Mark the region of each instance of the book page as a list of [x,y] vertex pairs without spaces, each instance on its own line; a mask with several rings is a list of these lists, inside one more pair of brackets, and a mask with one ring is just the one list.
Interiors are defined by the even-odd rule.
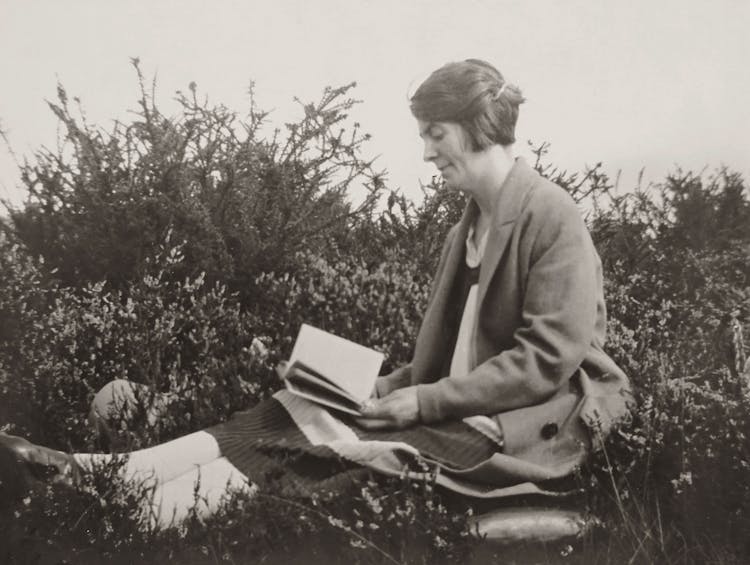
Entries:
[[304,384],[305,388],[313,388],[320,391],[320,394],[330,397],[342,398],[353,405],[358,406],[362,402],[353,397],[346,391],[331,382],[323,376],[316,373],[297,360],[289,370],[285,380],[293,384],[300,383]]
[[288,390],[296,395],[312,401],[315,403],[340,411],[354,415],[360,415],[360,406],[358,402],[354,402],[348,398],[340,396],[340,391],[334,394],[327,390],[311,386],[311,382],[303,379],[295,379],[289,378],[285,380],[285,385]]
[[290,368],[298,361],[313,372],[323,377],[347,393],[351,397],[361,402],[370,397],[384,357],[382,353],[329,333],[304,323],[301,328],[289,361]]

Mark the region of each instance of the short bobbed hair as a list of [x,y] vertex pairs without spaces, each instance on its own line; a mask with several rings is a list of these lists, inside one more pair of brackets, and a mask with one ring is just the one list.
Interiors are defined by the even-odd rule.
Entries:
[[410,109],[415,118],[427,122],[454,122],[462,126],[468,137],[473,151],[480,151],[494,144],[507,145],[515,143],[515,129],[520,104],[525,100],[519,88],[507,82],[499,71],[489,63],[475,58],[463,61],[449,63],[434,71],[418,88],[410,99]]

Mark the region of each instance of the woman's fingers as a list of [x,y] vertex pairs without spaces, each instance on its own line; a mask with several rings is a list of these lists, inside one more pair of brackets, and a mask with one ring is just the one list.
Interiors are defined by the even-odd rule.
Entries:
[[392,411],[387,401],[372,399],[368,399],[363,405],[361,411],[363,418],[370,419],[387,419],[392,415]]
[[366,401],[361,412],[361,417],[357,421],[362,423],[362,426],[368,429],[397,428],[404,428],[417,423],[419,417],[417,396],[415,387],[407,387],[393,392],[379,400],[370,399]]
[[384,419],[358,418],[354,419],[362,428],[370,430],[378,430],[392,428],[394,424],[392,421]]
[[367,430],[380,430],[393,426],[393,417],[388,407],[388,403],[381,400],[371,399],[365,400],[361,410],[362,418],[355,418],[358,424]]
[[363,428],[372,430],[393,427],[395,420],[391,404],[387,397],[384,399],[368,399],[363,405],[361,411],[362,417],[355,419]]

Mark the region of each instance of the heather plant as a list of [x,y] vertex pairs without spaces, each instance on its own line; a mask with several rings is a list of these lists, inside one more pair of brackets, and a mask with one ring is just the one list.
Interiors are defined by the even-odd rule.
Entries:
[[4,533],[4,546],[0,546],[0,559],[4,563],[59,562],[62,555],[73,563],[96,563],[119,554],[146,556],[161,530],[150,525],[149,514],[153,488],[145,483],[126,482],[119,472],[125,460],[114,460],[109,463],[95,465],[95,472],[84,475],[81,484],[74,488],[58,484],[34,483],[19,503],[11,507],[8,503],[10,496],[4,498],[0,505],[0,525]]
[[[747,346],[742,336],[750,318],[750,264],[748,260],[747,222],[750,218],[747,197],[737,176],[722,171],[706,178],[681,173],[650,189],[612,198],[609,206],[600,208],[591,225],[603,259],[610,319],[608,350],[633,380],[636,405],[632,420],[611,437],[605,450],[593,459],[584,480],[596,513],[607,516],[613,532],[607,549],[634,562],[695,563],[745,561],[750,550],[744,538],[750,521],[750,500],[747,488],[750,456],[746,354]],[[687,236],[693,225],[700,226],[696,236]]]
[[[252,319],[241,311],[236,299],[218,284],[208,289],[202,277],[171,281],[170,270],[181,268],[184,261],[180,245],[171,246],[168,239],[156,256],[146,261],[147,269],[140,280],[130,283],[125,291],[108,289],[105,282],[89,284],[77,291],[66,288],[57,289],[45,311],[37,312],[38,320],[23,336],[23,360],[15,365],[24,377],[24,386],[34,406],[45,443],[63,448],[83,449],[92,441],[88,407],[95,392],[113,379],[125,379],[144,385],[149,392],[127,425],[139,427],[130,436],[132,447],[169,438],[222,421],[231,413],[257,400],[263,374],[271,370],[253,345],[256,336]],[[168,410],[158,419],[145,418],[156,394],[169,398]]]
[[228,498],[223,508],[205,521],[188,523],[186,534],[189,545],[209,548],[212,555],[223,555],[226,560],[241,560],[264,555],[273,562],[388,563],[448,563],[468,559],[478,545],[469,525],[470,513],[449,509],[434,488],[434,477],[428,476],[421,482],[407,481],[401,478],[361,477],[350,481],[344,493],[321,489],[305,497],[297,497],[277,491],[272,484],[266,484],[257,495],[238,495]]
[[746,534],[750,521],[750,468],[747,463],[750,452],[748,410],[750,399],[747,394],[738,394],[736,383],[726,370],[717,384],[668,377],[664,359],[652,354],[641,368],[655,372],[658,377],[644,383],[637,393],[638,407],[631,421],[622,427],[608,441],[605,449],[592,459],[582,477],[592,511],[604,518],[611,529],[609,543],[602,546],[615,555],[626,556],[634,562],[662,562],[666,563],[743,562],[749,553]]
[[426,305],[429,287],[413,264],[393,261],[381,263],[375,267],[368,267],[362,259],[353,258],[347,261],[329,261],[315,254],[302,254],[297,256],[296,274],[260,274],[254,283],[264,297],[261,303],[251,306],[251,310],[258,319],[263,321],[263,334],[283,352],[289,354],[301,323],[308,323],[361,343],[385,353],[387,360],[384,369],[388,370],[409,361],[422,313]]
[[[10,515],[1,503],[0,526],[4,526],[8,543],[0,552],[3,562],[14,563],[63,558],[77,563],[122,562],[133,560],[155,562],[165,559],[194,563],[263,561],[275,563],[440,563],[467,562],[481,544],[468,523],[471,513],[461,509],[450,509],[434,489],[434,477],[427,475],[419,483],[400,478],[362,477],[350,481],[345,495],[324,488],[302,497],[281,492],[270,481],[256,494],[228,490],[218,511],[205,519],[197,510],[198,500],[183,522],[167,528],[155,526],[149,518],[154,491],[147,483],[131,484],[124,482],[118,472],[124,460],[114,460],[84,478],[84,482],[75,489],[36,484]],[[38,537],[48,541],[42,546],[34,542]]]
[[31,416],[28,404],[28,384],[25,373],[22,369],[27,359],[26,339],[47,312],[47,306],[55,289],[55,284],[46,282],[44,260],[30,257],[24,247],[0,231],[0,413],[21,432],[34,433],[38,431]]

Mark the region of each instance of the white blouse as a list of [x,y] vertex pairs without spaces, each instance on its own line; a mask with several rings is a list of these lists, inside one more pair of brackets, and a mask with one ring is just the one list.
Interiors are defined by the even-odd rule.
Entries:
[[[466,374],[472,370],[472,356],[471,345],[473,341],[473,331],[477,307],[477,293],[478,283],[471,286],[465,303],[449,373],[451,377]],[[475,229],[473,224],[469,229],[466,241],[466,263],[469,268],[475,268],[480,266],[486,244],[489,230],[486,231],[478,245],[475,245],[474,240]]]

